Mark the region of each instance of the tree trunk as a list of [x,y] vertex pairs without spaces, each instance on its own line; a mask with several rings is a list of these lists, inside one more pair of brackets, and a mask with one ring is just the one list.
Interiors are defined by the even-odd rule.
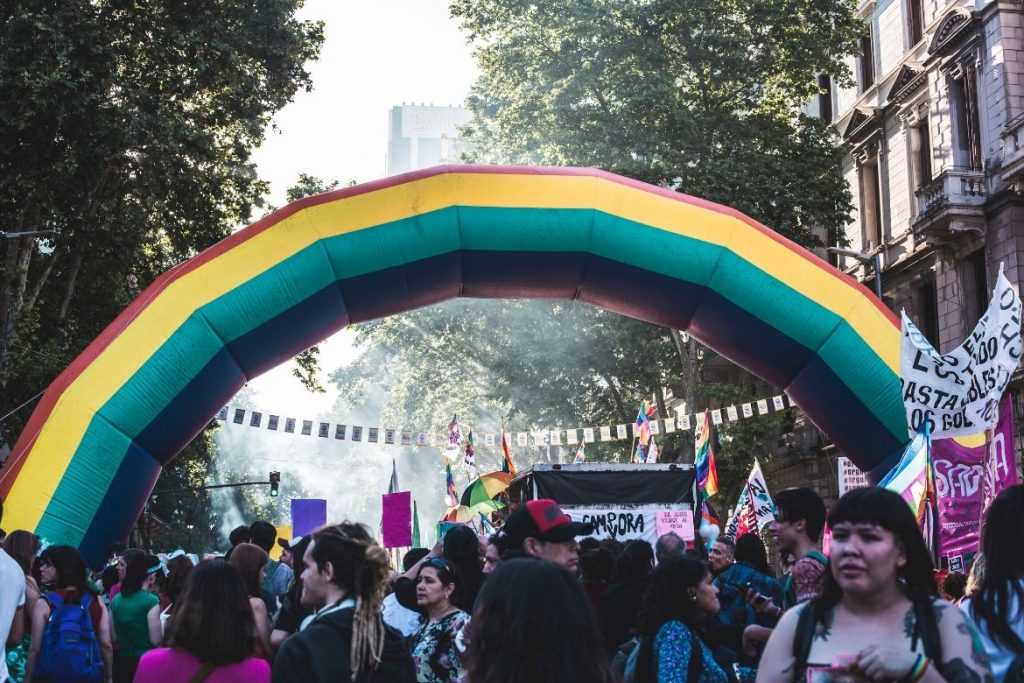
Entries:
[[[692,415],[696,409],[697,387],[700,380],[700,369],[698,363],[698,348],[696,340],[690,335],[684,336],[679,330],[671,329],[671,335],[679,357],[683,373],[683,380],[684,391],[683,398],[687,413]],[[694,456],[694,439],[685,439],[681,440],[680,460],[684,462],[693,462]]]
[[47,264],[43,272],[37,280],[30,293],[23,304],[23,310],[32,310],[41,292],[61,254],[61,251],[54,251]]
[[69,308],[70,301],[74,293],[77,278],[81,264],[81,255],[76,255],[73,259],[72,266],[64,298],[61,305],[58,318],[62,323],[65,319]]
[[0,386],[5,386],[6,366],[17,317],[22,307],[27,282],[28,272],[32,254],[35,249],[35,238],[17,238],[7,241],[2,279],[3,283],[3,290],[0,296]]
[[611,376],[602,370],[598,370],[599,374],[603,380],[607,383],[614,402],[616,406],[616,410],[623,420],[628,420],[629,414],[622,401],[621,395],[616,386]]

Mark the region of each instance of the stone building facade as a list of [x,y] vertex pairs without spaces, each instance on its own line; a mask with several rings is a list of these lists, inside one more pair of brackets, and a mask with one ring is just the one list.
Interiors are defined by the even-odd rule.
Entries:
[[[857,84],[851,88],[831,88],[815,103],[818,114],[833,121],[850,149],[843,168],[858,209],[845,234],[853,249],[882,259],[882,288],[887,302],[897,314],[903,308],[935,345],[944,351],[958,345],[973,327],[984,308],[1001,262],[1010,281],[1018,285],[1024,278],[1024,2],[1020,0],[870,0],[861,4],[860,13],[869,29],[862,40],[863,54],[851,64]],[[870,265],[830,255],[831,262],[870,283],[873,276]]]

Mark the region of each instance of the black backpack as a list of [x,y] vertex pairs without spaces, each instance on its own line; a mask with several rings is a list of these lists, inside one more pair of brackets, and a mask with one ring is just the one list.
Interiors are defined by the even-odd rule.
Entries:
[[[915,619],[914,641],[920,638],[926,656],[936,663],[942,663],[942,647],[938,624],[932,604],[932,598],[928,596],[915,596],[912,600]],[[801,677],[806,668],[816,628],[816,622],[813,602],[808,602],[801,605],[793,643],[793,654],[795,661],[795,669]]]

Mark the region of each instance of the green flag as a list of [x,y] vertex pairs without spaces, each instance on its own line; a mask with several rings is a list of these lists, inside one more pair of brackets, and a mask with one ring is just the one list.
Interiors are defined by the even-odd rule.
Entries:
[[413,515],[412,542],[412,547],[416,548],[421,547],[420,530],[416,500],[413,500]]

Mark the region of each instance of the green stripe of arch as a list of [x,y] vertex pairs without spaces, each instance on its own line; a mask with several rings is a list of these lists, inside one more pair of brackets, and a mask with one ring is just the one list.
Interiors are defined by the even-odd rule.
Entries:
[[[80,485],[83,476],[94,482],[97,471],[109,474],[103,478],[107,484],[121,462],[108,444],[125,444],[140,433],[226,344],[238,338],[339,279],[349,278],[462,249],[499,251],[587,252],[677,279],[711,287],[738,306],[810,349],[820,348],[820,357],[867,407],[877,406],[879,392],[890,393],[898,378],[842,318],[722,246],[671,233],[590,209],[536,209],[473,207],[454,207],[318,241],[196,311],[99,411],[126,435],[111,440],[111,427],[102,420],[93,419],[43,519],[85,514],[87,497],[93,514],[103,495],[69,496],[72,480]],[[903,413],[892,409],[880,414],[875,415],[898,438],[905,429]]]

